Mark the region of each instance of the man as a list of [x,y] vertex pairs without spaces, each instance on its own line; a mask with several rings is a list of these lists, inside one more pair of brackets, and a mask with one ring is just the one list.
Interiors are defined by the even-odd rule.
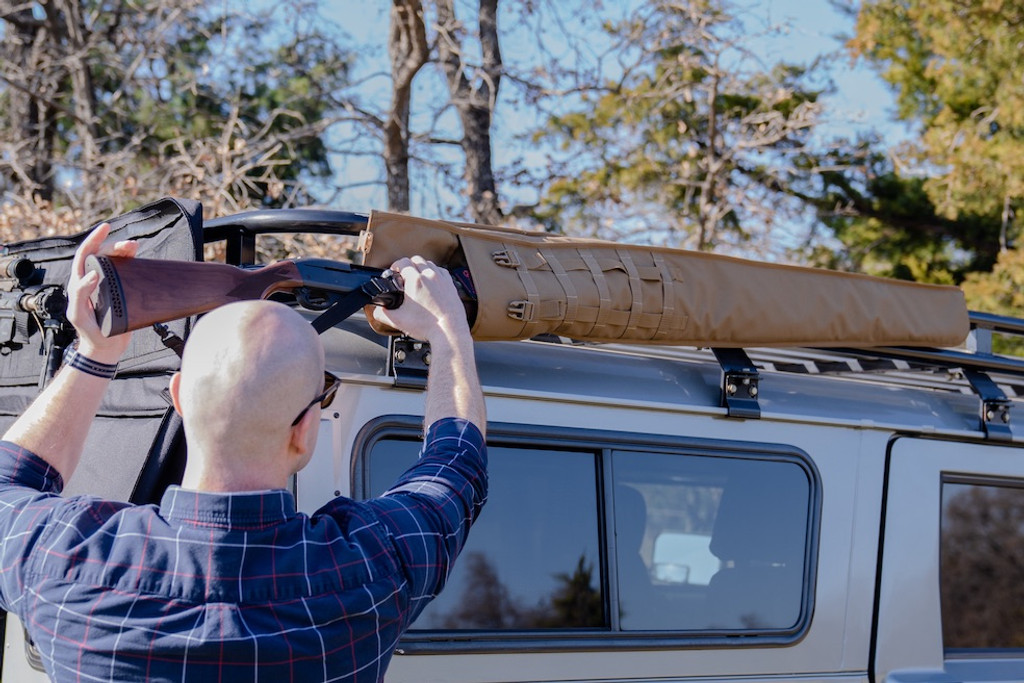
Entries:
[[[89,299],[98,282],[94,274],[84,275],[84,257],[99,250],[110,229],[103,225],[85,240],[74,258],[67,315],[79,333],[78,346],[49,386],[8,431],[0,450],[0,606],[17,614],[40,651],[46,671],[55,680],[121,681],[148,680],[380,681],[399,636],[443,584],[486,497],[485,414],[465,315],[447,273],[417,257],[394,264],[404,281],[406,300],[396,311],[374,310],[376,318],[432,345],[432,361],[425,406],[426,440],[422,458],[383,497],[361,503],[338,497],[309,518],[296,512],[287,479],[307,463],[316,443],[321,408],[329,403],[337,386],[324,371],[324,353],[318,336],[298,314],[282,304],[264,301],[235,303],[207,314],[196,326],[186,348],[180,373],[171,378],[171,395],[185,425],[189,451],[182,487],[170,487],[159,506],[136,506],[84,497],[65,499],[57,495],[78,464],[85,436],[129,336],[105,338],[99,331]],[[132,257],[134,243],[117,243],[109,253]]]

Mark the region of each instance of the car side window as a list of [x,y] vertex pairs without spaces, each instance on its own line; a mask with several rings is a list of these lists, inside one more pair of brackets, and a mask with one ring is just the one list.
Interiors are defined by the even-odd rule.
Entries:
[[[592,452],[489,446],[489,499],[442,593],[427,606],[410,630],[515,630],[601,627],[605,622],[604,597],[601,591],[596,461]],[[370,453],[370,494],[379,496],[415,459],[419,443],[389,439],[376,442]]]
[[1024,487],[990,483],[948,481],[943,483],[940,547],[940,591],[944,647],[947,651],[980,650],[1024,650],[1024,587],[1021,564],[1024,553]]
[[[576,447],[540,447],[535,441],[501,443],[492,435],[489,447],[489,499],[445,588],[412,625],[409,638],[432,631],[466,632],[569,631],[672,634],[711,636],[736,632],[790,638],[805,626],[809,612],[813,527],[816,522],[816,478],[806,460],[793,453],[715,452],[617,447],[583,442]],[[415,459],[420,442],[386,434],[370,442],[362,462],[363,496],[382,494]]]
[[801,617],[806,569],[807,533],[810,510],[810,481],[803,467],[790,461],[617,451],[613,454],[616,544],[620,624],[623,630],[788,630],[796,627]]

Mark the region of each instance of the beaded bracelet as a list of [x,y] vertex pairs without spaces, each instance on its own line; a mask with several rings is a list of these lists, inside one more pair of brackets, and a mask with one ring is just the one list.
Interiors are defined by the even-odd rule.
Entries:
[[106,379],[110,379],[115,376],[117,369],[117,364],[108,364],[93,360],[79,353],[77,348],[72,348],[66,353],[64,361],[65,365],[76,369],[87,374],[97,377]]

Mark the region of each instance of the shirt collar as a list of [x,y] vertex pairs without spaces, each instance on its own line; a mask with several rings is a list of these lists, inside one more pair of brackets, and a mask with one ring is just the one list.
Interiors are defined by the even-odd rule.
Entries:
[[296,516],[294,497],[289,491],[281,489],[247,492],[223,493],[204,492],[187,489],[172,484],[164,493],[160,507],[161,515],[167,519],[199,526],[248,529],[257,529],[285,522]]

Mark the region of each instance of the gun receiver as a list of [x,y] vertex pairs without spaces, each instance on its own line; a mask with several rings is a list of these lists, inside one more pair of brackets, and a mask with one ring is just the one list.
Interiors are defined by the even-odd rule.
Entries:
[[304,302],[313,302],[323,307],[335,297],[360,289],[369,295],[371,303],[393,309],[402,303],[403,293],[391,276],[391,271],[315,258],[282,261],[256,269],[244,269],[228,264],[98,256],[90,256],[86,261],[86,270],[99,272],[100,281],[92,299],[98,322],[104,335],[111,336],[180,318],[203,313],[230,302],[265,298],[280,291],[301,291]]

